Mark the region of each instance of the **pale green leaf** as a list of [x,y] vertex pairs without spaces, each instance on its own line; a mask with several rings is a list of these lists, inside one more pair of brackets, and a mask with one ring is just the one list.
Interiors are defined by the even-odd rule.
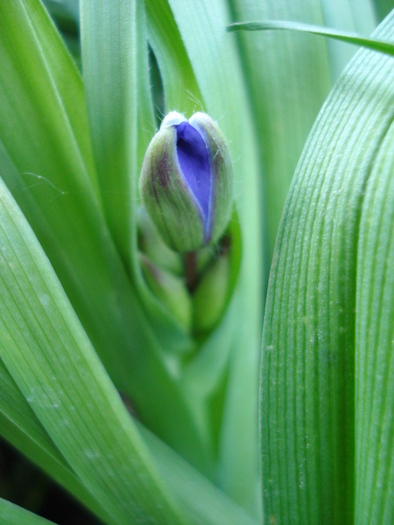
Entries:
[[194,112],[203,110],[204,102],[199,90],[191,64],[169,5],[167,1],[157,0],[148,0],[146,4],[147,16],[148,38],[156,57],[163,80],[165,104],[166,111],[176,110],[190,117]]
[[[217,119],[230,144],[235,169],[235,202],[239,216],[242,239],[242,260],[237,286],[228,313],[214,335],[214,344],[206,343],[219,358],[211,357],[213,361],[227,368],[218,370],[216,389],[206,401],[210,410],[211,426],[218,429],[218,463],[217,482],[232,498],[251,512],[259,514],[260,508],[258,489],[258,465],[256,440],[257,426],[257,376],[261,327],[262,291],[261,273],[263,249],[261,245],[262,231],[258,189],[259,169],[256,139],[245,86],[242,79],[242,70],[236,46],[226,31],[231,17],[225,0],[212,3],[207,0],[198,3],[170,0],[169,2],[203,99],[203,106],[213,119]],[[238,327],[228,347],[226,331],[233,322]],[[215,404],[220,401],[221,405],[219,414],[223,413],[219,420]],[[225,384],[219,380],[225,374]],[[204,346],[199,352],[206,355]]]
[[[109,233],[101,207],[91,151],[86,107],[81,79],[52,23],[37,0],[17,0],[9,6],[0,5],[0,45],[3,65],[0,70],[0,161],[1,174],[33,228],[104,365],[119,389],[130,397],[142,420],[163,438],[190,457],[204,457],[199,431],[177,383],[164,359],[150,324]],[[171,404],[174,416],[178,421],[177,427],[167,418],[166,409]],[[158,334],[162,337],[173,333],[172,327],[168,326]]]
[[[275,251],[268,295],[263,338],[261,429],[265,516],[267,521],[304,524],[327,523],[334,524],[365,523],[362,498],[354,507],[354,486],[364,482],[355,473],[365,470],[359,431],[369,425],[369,416],[361,416],[359,403],[354,394],[363,392],[368,383],[355,370],[355,362],[362,363],[359,353],[362,339],[358,342],[355,337],[356,325],[359,337],[367,325],[357,321],[361,296],[356,302],[356,281],[358,277],[358,248],[361,216],[364,212],[365,193],[380,152],[389,137],[388,131],[394,119],[394,90],[393,59],[383,54],[362,50],[357,54],[332,91],[312,131],[299,163],[284,211]],[[368,448],[369,461],[383,476],[391,476],[389,468],[382,468],[375,441],[371,441]],[[394,34],[394,13],[373,37],[388,41]],[[381,510],[389,495],[386,489],[376,500]],[[381,406],[385,406],[385,398],[379,395]],[[363,278],[374,280],[371,272]],[[379,385],[379,376],[370,371]],[[392,435],[392,426],[383,442]],[[388,347],[383,344],[382,351],[387,353]]]
[[[378,23],[374,9],[373,0],[333,0],[323,0],[321,4],[324,26],[334,28],[339,31],[352,32],[367,36],[371,34],[375,29]],[[331,39],[327,39],[326,43],[327,47],[330,68],[333,81],[337,79],[357,50],[357,48],[342,42]],[[315,43],[312,38],[311,45]],[[302,19],[297,21],[304,22]]]
[[254,22],[233,23],[229,27],[229,32],[243,30],[250,31],[273,30],[289,30],[308,33],[321,36],[332,38],[336,40],[378,51],[394,57],[394,43],[386,42],[381,40],[363,37],[360,35],[348,33],[328,28],[286,21],[265,21],[259,22]]
[[[253,105],[258,135],[261,141],[261,155],[265,170],[263,202],[267,219],[267,234],[271,257],[280,219],[292,176],[311,127],[332,85],[332,80],[345,65],[352,50],[351,46],[335,48],[323,40],[314,40],[306,35],[280,32],[263,32],[236,35],[239,43],[251,100]],[[370,18],[371,8],[369,0],[360,0],[355,4],[346,0],[305,0],[294,2],[274,2],[267,0],[230,0],[233,22],[279,19],[314,24],[336,23],[343,31],[374,30],[374,20]]]
[[[355,523],[373,525],[394,523],[394,340],[394,137],[393,120],[381,144],[366,186],[360,225],[357,274],[356,319],[356,409]],[[392,89],[391,102],[394,97]]]
[[91,493],[105,508],[114,525],[128,524],[132,521],[156,519],[160,523],[182,523],[169,498],[140,435],[92,347],[43,251],[5,186],[0,184],[0,334],[0,355],[9,373],[53,442],[72,470]]
[[0,498],[0,520],[3,525],[49,525],[53,523],[30,512],[10,502]]
[[138,180],[144,152],[151,136],[155,132],[149,87],[144,7],[143,2],[123,0],[110,1],[102,0],[97,3],[81,0],[81,32],[83,69],[92,138],[101,193],[107,218],[116,243],[124,258],[130,262],[131,250],[136,244],[135,213]]

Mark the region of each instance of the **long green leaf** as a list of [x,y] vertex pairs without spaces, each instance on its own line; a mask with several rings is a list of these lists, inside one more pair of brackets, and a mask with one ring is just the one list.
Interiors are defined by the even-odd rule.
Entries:
[[[307,524],[324,523],[337,524],[354,523],[354,513],[359,517],[360,508],[354,507],[355,464],[357,473],[363,458],[358,456],[358,436],[354,431],[361,428],[359,399],[355,407],[355,389],[359,392],[365,388],[364,378],[355,376],[355,359],[359,361],[356,337],[356,287],[360,223],[368,181],[394,117],[393,102],[394,92],[393,59],[382,54],[362,50],[355,57],[334,88],[312,131],[296,172],[282,220],[276,246],[268,296],[263,339],[261,425],[264,510],[267,521]],[[394,31],[394,13],[374,36],[383,40],[392,38]],[[370,462],[379,464],[378,456],[374,455]]]
[[167,495],[144,443],[93,349],[38,242],[6,188],[0,184],[0,355],[8,371],[57,448],[80,480],[107,511],[114,525],[128,524],[132,521],[156,519],[160,523],[182,523]]
[[[273,250],[279,223],[290,182],[310,129],[332,85],[332,81],[347,63],[352,48],[335,42],[328,43],[320,39],[315,41],[306,35],[276,31],[235,35],[239,43],[251,100],[255,113],[256,131],[261,141],[260,149],[265,170],[263,203],[266,211],[267,231],[270,257]],[[371,32],[375,28],[369,0],[360,0],[356,5],[346,0],[303,0],[295,2],[272,2],[268,0],[230,0],[233,22],[279,19],[321,25],[328,23],[337,24],[342,30]],[[338,44],[335,48],[330,44]]]
[[[205,0],[197,4],[191,1],[169,0],[170,5],[194,72],[206,111],[219,122],[230,143],[234,162],[235,176],[235,200],[240,219],[242,242],[242,261],[237,288],[224,323],[218,327],[212,351],[220,353],[225,350],[229,352],[223,407],[224,418],[220,423],[220,433],[218,439],[218,463],[217,482],[233,499],[252,512],[259,514],[260,503],[256,497],[258,486],[257,451],[256,444],[257,414],[257,366],[261,325],[260,313],[262,308],[261,283],[262,250],[261,243],[261,220],[258,193],[258,158],[253,126],[237,50],[226,30],[230,20],[227,3],[223,0],[212,3]],[[229,345],[225,348],[226,332],[231,321],[239,327]],[[212,406],[216,425],[218,416]],[[213,399],[208,399],[206,403],[211,404]]]
[[28,525],[49,525],[53,523],[30,512],[1,498],[0,499],[0,515],[1,523],[5,525],[19,525],[23,524]]
[[[201,438],[179,387],[163,359],[162,350],[153,335],[153,331],[112,241],[101,208],[91,149],[87,116],[81,79],[51,21],[37,0],[17,0],[6,7],[1,3],[0,42],[2,65],[0,72],[0,163],[1,174],[36,233],[92,342],[116,386],[130,397],[143,421],[169,443],[191,456],[203,457]],[[170,404],[178,419],[177,429],[167,417],[166,409]]]
[[146,148],[147,142],[154,132],[153,109],[143,112],[145,121],[138,127],[138,116],[141,111],[141,105],[146,107],[150,105],[147,59],[147,45],[146,40],[143,2],[121,0],[109,1],[101,0],[97,3],[81,0],[81,23],[82,57],[90,124],[101,193],[110,227],[118,248],[126,260],[130,262],[131,246],[135,244],[135,208],[137,196],[137,185],[141,163],[138,154],[139,144],[143,152]]
[[166,112],[176,109],[189,117],[195,112],[203,109],[203,99],[199,90],[191,64],[169,5],[166,1],[156,0],[150,0],[146,3],[148,27],[148,38],[157,59],[164,86]]
[[[4,436],[32,460],[42,468],[107,524],[112,521],[106,510],[86,489],[59,452],[5,368],[3,364],[0,368],[0,379],[3,387],[0,393],[0,427]],[[183,459],[140,424],[140,430],[166,485],[182,507],[190,523],[205,525],[240,524],[244,525],[256,523],[249,515]]]
[[[393,121],[390,126],[380,148],[366,187],[360,226],[358,257],[356,310],[356,408],[355,524],[391,524],[394,520],[394,359],[393,355],[394,335],[394,137]],[[393,90],[390,99],[394,100]]]
[[[2,64],[0,75],[0,159],[1,174],[28,219],[58,274],[72,302],[113,377],[119,384],[124,376],[120,350],[131,336],[124,328],[130,308],[119,291],[128,287],[127,278],[111,241],[101,212],[91,150],[86,110],[81,79],[53,25],[40,4],[33,0],[18,0],[9,5],[1,4],[0,41]],[[118,360],[108,355],[108,350],[112,345],[119,353]]]
[[0,380],[2,387],[0,391],[0,421],[1,435],[31,460],[50,475],[56,481],[71,493],[100,518],[109,521],[106,510],[90,493],[69,466],[54,444],[5,367],[1,360],[0,365]]
[[376,39],[366,38],[359,35],[344,32],[322,27],[292,22],[282,21],[264,21],[260,22],[251,22],[233,23],[228,28],[230,32],[243,30],[250,31],[273,30],[289,30],[309,33],[334,39],[351,44],[364,47],[394,56],[394,44]]

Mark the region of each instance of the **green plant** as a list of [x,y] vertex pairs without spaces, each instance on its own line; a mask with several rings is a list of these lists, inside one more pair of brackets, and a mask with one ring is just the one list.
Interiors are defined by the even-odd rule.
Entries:
[[[278,19],[314,24],[369,35],[377,24],[374,3],[324,0],[273,3],[268,1],[96,0],[54,2],[35,0],[15,0],[0,3],[0,418],[0,434],[75,497],[104,523],[118,525],[133,523],[204,524],[390,524],[394,520],[393,413],[394,267],[394,160],[393,156],[394,66],[392,55],[394,11],[381,23],[369,42],[386,52],[362,49],[353,57],[354,47],[310,35],[277,31],[231,34],[230,23]],[[216,248],[200,252],[194,262],[202,280],[195,286],[183,273],[183,260],[163,245],[141,210],[138,181],[145,152],[163,114],[171,109],[190,115],[202,110],[218,121],[231,146],[235,179],[235,213],[225,237]],[[1,499],[0,516],[3,523],[47,523],[43,519]],[[382,17],[392,5],[375,2]],[[259,399],[259,369],[262,332],[262,361]],[[272,258],[263,328],[263,310]]]

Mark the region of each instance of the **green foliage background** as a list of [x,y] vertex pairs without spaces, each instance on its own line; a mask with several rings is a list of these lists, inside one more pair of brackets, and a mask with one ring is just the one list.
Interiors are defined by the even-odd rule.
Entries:
[[[0,434],[90,511],[98,521],[108,524],[153,523],[166,524],[391,524],[394,520],[394,368],[393,364],[394,318],[394,157],[394,63],[388,45],[383,53],[295,31],[228,32],[231,22],[287,21],[326,27],[386,42],[394,41],[394,14],[392,1],[308,0],[283,2],[226,0],[192,2],[181,0],[65,0],[61,1],[15,0],[0,5]],[[232,251],[241,262],[235,290],[218,325],[201,341],[183,327],[147,285],[140,267],[138,236],[138,180],[144,154],[161,114],[173,109],[190,116],[201,109],[216,119],[229,140],[234,165],[236,222]],[[49,523],[15,504],[17,487],[10,484],[0,500],[1,523]],[[76,505],[72,524],[86,518]],[[44,513],[38,502],[33,510]]]

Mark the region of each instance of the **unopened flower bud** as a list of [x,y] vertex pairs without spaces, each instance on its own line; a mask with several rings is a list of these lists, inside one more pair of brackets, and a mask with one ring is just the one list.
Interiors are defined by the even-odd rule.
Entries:
[[217,124],[205,113],[195,113],[188,122],[183,115],[171,111],[164,120],[159,131],[151,141],[144,160],[140,182],[140,191],[146,208],[163,239],[173,249],[180,252],[190,252],[217,241],[222,235],[230,219],[232,208],[232,165],[227,141]]
[[194,311],[193,328],[195,333],[207,333],[214,328],[219,321],[224,311],[228,301],[230,281],[230,258],[228,253],[218,256],[203,275],[193,295]]
[[192,317],[192,305],[191,300],[183,279],[179,278],[157,266],[145,256],[140,253],[140,262],[143,274],[151,290],[162,304],[171,314],[176,321],[186,330],[190,329]]

